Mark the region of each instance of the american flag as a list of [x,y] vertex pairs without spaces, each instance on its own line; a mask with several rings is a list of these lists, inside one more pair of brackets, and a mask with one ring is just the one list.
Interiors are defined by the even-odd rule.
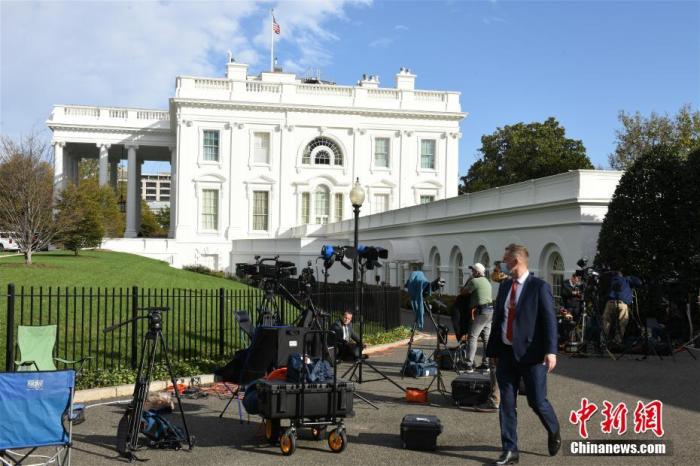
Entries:
[[279,35],[280,33],[280,27],[273,16],[272,20],[273,20],[272,24],[272,28],[274,33]]

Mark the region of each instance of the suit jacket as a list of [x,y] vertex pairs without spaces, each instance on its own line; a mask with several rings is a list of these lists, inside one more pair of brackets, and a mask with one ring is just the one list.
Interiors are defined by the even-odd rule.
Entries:
[[[335,333],[336,337],[337,343],[344,342],[343,335],[343,328],[342,322],[339,320],[332,325],[331,330]],[[360,343],[360,339],[358,335],[354,332],[352,327],[352,323],[348,324],[350,337],[355,343]]]
[[[515,359],[521,363],[530,364],[543,362],[545,354],[557,354],[557,328],[552,291],[550,285],[543,280],[530,273],[523,285],[520,297],[516,306],[516,315],[513,325],[513,334],[512,347]],[[502,325],[505,315],[505,310],[511,289],[513,279],[507,279],[500,284],[493,318],[492,329],[486,351],[488,357],[499,357],[506,346],[502,339]]]

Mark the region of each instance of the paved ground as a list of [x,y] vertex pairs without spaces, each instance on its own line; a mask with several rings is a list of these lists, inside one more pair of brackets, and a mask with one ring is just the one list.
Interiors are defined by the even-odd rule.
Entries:
[[[497,414],[475,412],[455,407],[438,393],[431,393],[428,406],[406,404],[399,390],[386,381],[365,383],[358,392],[379,404],[379,411],[357,400],[355,404],[356,417],[346,420],[349,443],[346,451],[337,455],[330,452],[325,441],[300,440],[295,455],[283,458],[278,448],[265,442],[259,418],[251,416],[250,423],[239,423],[235,409],[230,410],[222,420],[217,415],[226,402],[214,396],[204,400],[188,400],[185,404],[191,429],[197,438],[194,451],[145,450],[139,454],[153,465],[193,464],[200,465],[236,464],[364,464],[368,465],[445,464],[482,464],[499,456],[500,436]],[[700,464],[700,453],[696,449],[700,432],[700,398],[698,394],[700,363],[684,353],[677,356],[677,361],[652,359],[640,362],[629,356],[617,362],[606,358],[577,359],[562,357],[549,382],[549,397],[561,421],[563,441],[578,439],[577,428],[567,422],[569,412],[580,407],[581,396],[585,396],[600,405],[604,399],[634,406],[639,398],[646,401],[658,398],[664,402],[663,421],[666,432],[664,439],[671,443],[673,451],[670,457],[623,458],[607,457],[585,458],[560,455],[551,459],[547,454],[546,433],[524,400],[520,397],[519,432],[522,464],[677,464],[681,465]],[[79,465],[105,465],[118,463],[114,449],[114,436],[122,408],[111,406],[88,408],[87,421],[74,429],[75,448],[73,462]],[[433,453],[402,450],[398,434],[402,417],[408,413],[436,414],[442,421],[445,430],[438,440],[439,450]],[[402,379],[397,375],[405,354],[405,347],[371,357],[370,361],[404,385],[426,387],[430,380]],[[604,438],[598,425],[601,419],[595,415],[589,426],[592,439]],[[628,433],[623,437],[636,440],[653,436]],[[426,352],[431,350],[432,340],[427,340],[420,343]],[[445,379],[448,389],[455,374],[446,372]],[[628,418],[631,427],[633,420],[631,412]]]

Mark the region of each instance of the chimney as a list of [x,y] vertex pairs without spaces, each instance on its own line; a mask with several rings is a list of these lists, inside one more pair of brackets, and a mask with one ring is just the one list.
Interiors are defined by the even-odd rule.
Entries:
[[395,88],[402,90],[415,90],[415,81],[416,75],[412,74],[408,68],[401,67],[399,73],[396,74],[395,79]]
[[246,64],[238,63],[233,60],[233,58],[230,58],[227,64],[227,72],[226,77],[230,80],[245,81],[247,78],[247,73],[248,65]]
[[373,88],[375,89],[379,87],[379,76],[375,75],[369,75],[363,74],[362,79],[358,83],[359,86],[365,88]]

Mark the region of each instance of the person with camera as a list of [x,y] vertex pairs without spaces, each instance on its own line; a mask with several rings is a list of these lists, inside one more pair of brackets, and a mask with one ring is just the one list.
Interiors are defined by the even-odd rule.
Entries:
[[[469,297],[469,303],[467,307],[471,315],[470,324],[468,332],[467,361],[467,366],[466,371],[470,373],[474,371],[476,352],[478,339],[482,331],[484,332],[484,340],[488,341],[490,333],[493,314],[492,297],[492,290],[490,282],[485,276],[486,272],[485,267],[480,263],[476,263],[469,267],[472,273],[471,277],[462,289],[461,293]],[[484,368],[488,369],[488,359],[484,356]]]
[[346,310],[343,314],[341,319],[332,324],[331,331],[335,332],[338,351],[338,359],[346,361],[354,361],[360,358],[361,352],[361,345],[360,337],[354,332],[352,324],[353,315],[350,310]]
[[642,283],[640,279],[634,276],[625,276],[619,271],[615,271],[610,281],[610,287],[607,296],[607,300],[603,316],[603,326],[606,337],[609,337],[614,318],[617,317],[619,329],[619,334],[614,339],[619,343],[623,342],[626,329],[629,319],[629,307],[633,302],[633,295],[632,288],[640,287]]
[[528,271],[529,255],[526,246],[511,244],[506,247],[501,265],[502,271],[512,277],[501,283],[494,308],[493,327],[488,343],[486,353],[497,366],[496,374],[500,391],[499,419],[501,432],[502,454],[493,464],[499,465],[514,464],[519,461],[517,430],[516,400],[520,380],[523,379],[528,403],[538,417],[548,433],[548,451],[551,456],[556,455],[561,447],[560,427],[554,410],[547,398],[547,373],[555,369],[557,353],[557,332],[551,285]]
[[582,298],[582,287],[580,281],[580,277],[574,272],[569,279],[564,282],[561,291],[561,298],[564,305],[567,310],[572,316],[576,320],[580,313]]

